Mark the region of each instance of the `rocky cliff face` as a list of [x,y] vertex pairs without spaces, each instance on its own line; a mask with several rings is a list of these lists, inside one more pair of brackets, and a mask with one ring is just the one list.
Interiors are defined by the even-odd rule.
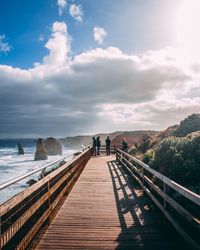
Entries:
[[35,155],[35,159],[34,159],[35,161],[40,160],[46,160],[47,158],[47,154],[45,146],[45,143],[43,139],[39,138],[37,142],[36,150]]
[[60,143],[54,138],[53,137],[49,137],[45,142],[45,146],[47,153],[47,155],[62,155],[62,147]]

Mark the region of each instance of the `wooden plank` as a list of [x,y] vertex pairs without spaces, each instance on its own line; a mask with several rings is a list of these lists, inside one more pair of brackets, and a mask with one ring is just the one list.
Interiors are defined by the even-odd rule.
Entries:
[[187,210],[176,201],[161,190],[157,185],[141,172],[132,164],[126,159],[122,159],[126,162],[126,164],[131,171],[137,173],[141,178],[144,185],[144,181],[149,184],[150,187],[155,191],[172,207],[182,216],[192,225],[198,230],[200,231],[200,220],[187,211]]
[[61,172],[69,167],[72,163],[74,164],[80,159],[82,155],[86,153],[86,151],[82,153],[75,158],[71,160],[65,164],[48,175],[41,180],[36,183],[30,187],[29,187],[18,194],[7,201],[1,205],[0,206],[0,214],[1,216],[14,207],[22,200],[23,200],[26,198],[35,191],[39,189],[39,188]]
[[[167,234],[163,225],[163,221],[154,211],[150,209],[150,200],[144,195],[142,190],[128,175],[121,166],[117,165],[114,160],[114,156],[99,156],[91,159],[82,173],[78,181],[73,188],[70,194],[37,246],[36,249],[40,250],[53,249],[149,249],[163,249],[167,250],[176,249],[178,245],[181,246],[179,239],[169,232]],[[171,237],[173,240],[169,241],[167,237]]]
[[[33,194],[34,191],[38,190],[40,191],[44,184],[46,184],[47,192],[42,195],[36,194],[37,199],[33,204],[34,196],[26,202],[31,206],[23,212],[23,208],[25,208],[24,198],[28,197],[25,191],[14,197],[6,203],[1,206],[1,213],[6,212],[13,208],[16,204],[20,204],[19,210],[11,214],[10,217],[14,216],[14,213],[21,213],[19,218],[14,221],[12,225],[7,228],[4,233],[0,235],[1,239],[0,244],[0,249],[8,246],[5,246],[8,241],[12,239],[12,238],[33,215],[47,200],[49,200],[48,207],[38,219],[35,225],[28,231],[23,239],[18,239],[22,242],[14,242],[18,244],[17,248],[22,249],[26,248],[26,247],[37,231],[42,225],[43,223],[49,216],[53,210],[57,205],[65,193],[71,189],[71,187],[77,179],[87,162],[91,156],[91,149],[87,149],[86,151],[78,156],[77,157],[53,172],[37,183],[28,189],[27,193]],[[60,173],[64,174],[64,176],[59,178],[55,184],[51,187],[51,180],[55,177],[59,176]],[[58,189],[60,193],[57,196],[53,202],[50,202],[50,197],[51,199],[53,193],[57,191]],[[72,178],[66,183],[68,176],[72,176]],[[7,220],[1,222],[1,227],[3,223],[7,223]],[[73,169],[68,170],[71,165]],[[60,190],[61,185],[63,190]],[[18,198],[18,203],[17,203],[17,196]],[[64,182],[65,186],[63,186]]]
[[[64,181],[65,180],[73,173],[74,173],[76,169],[74,168],[60,179],[49,191],[49,192],[40,197],[40,199],[35,202],[29,209],[24,212],[20,218],[13,223],[9,229],[4,232],[1,236],[2,241],[3,245],[7,243],[13,236],[28,220],[36,211],[44,202],[48,200],[51,195],[55,192]],[[57,204],[65,192],[67,191],[68,186],[68,184],[54,202],[49,209],[52,210]],[[72,182],[73,180],[69,181]]]
[[145,192],[159,208],[165,216],[167,218],[177,231],[183,238],[188,244],[188,246],[190,246],[193,248],[191,249],[200,250],[200,247],[198,243],[194,241],[190,235],[178,224],[175,218],[166,210],[165,210],[164,206],[160,203],[150,191],[147,187],[145,187],[139,178],[134,175],[126,165],[122,162],[121,162],[124,166],[134,178],[137,182],[142,188]]

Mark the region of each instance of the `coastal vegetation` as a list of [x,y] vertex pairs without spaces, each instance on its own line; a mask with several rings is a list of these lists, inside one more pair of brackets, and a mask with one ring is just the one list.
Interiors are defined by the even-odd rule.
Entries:
[[[171,131],[171,133],[160,141],[157,145],[155,145],[144,153],[140,158],[147,164],[152,168],[160,172],[173,180],[197,193],[200,193],[200,114],[193,114],[188,116],[185,120],[181,121],[180,125],[176,127],[174,131]],[[137,151],[137,153],[141,153],[141,151]]]
[[150,151],[151,153],[144,154],[144,159],[148,165],[168,177],[185,186],[194,186],[200,184],[200,134],[197,135],[193,136],[182,137],[184,138],[170,137],[165,139],[156,147],[154,151]]

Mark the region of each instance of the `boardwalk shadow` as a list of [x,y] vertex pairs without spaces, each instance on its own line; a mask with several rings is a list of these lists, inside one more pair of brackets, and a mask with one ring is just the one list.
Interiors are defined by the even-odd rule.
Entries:
[[[116,240],[118,244],[116,248],[117,250],[136,249],[160,249],[165,250],[177,249],[178,245],[180,248],[179,239],[176,243],[176,239],[172,239],[169,241],[166,235],[166,228],[163,228],[163,218],[157,215],[154,209],[151,209],[151,203],[148,197],[144,195],[141,189],[123,167],[117,164],[116,161],[111,161],[107,163],[110,173],[113,185],[118,215],[120,223],[121,231]],[[172,237],[169,233],[168,236]]]

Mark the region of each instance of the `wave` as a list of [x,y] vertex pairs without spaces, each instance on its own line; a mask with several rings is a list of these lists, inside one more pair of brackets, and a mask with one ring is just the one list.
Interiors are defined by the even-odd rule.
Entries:
[[[11,180],[16,177],[19,176],[26,174],[36,169],[56,160],[62,157],[60,156],[48,156],[48,159],[43,161],[34,161],[34,159],[35,147],[28,147],[24,148],[25,154],[26,155],[18,155],[16,151],[16,148],[12,148],[11,147],[7,148],[0,148],[0,185]],[[29,186],[25,183],[28,181],[28,178],[15,184],[5,190],[0,191],[0,203],[1,203],[20,192]],[[63,155],[68,155],[74,153],[74,151],[68,148],[64,148],[63,151]],[[36,174],[30,177],[29,178],[29,179],[33,178],[38,179],[39,174]]]

